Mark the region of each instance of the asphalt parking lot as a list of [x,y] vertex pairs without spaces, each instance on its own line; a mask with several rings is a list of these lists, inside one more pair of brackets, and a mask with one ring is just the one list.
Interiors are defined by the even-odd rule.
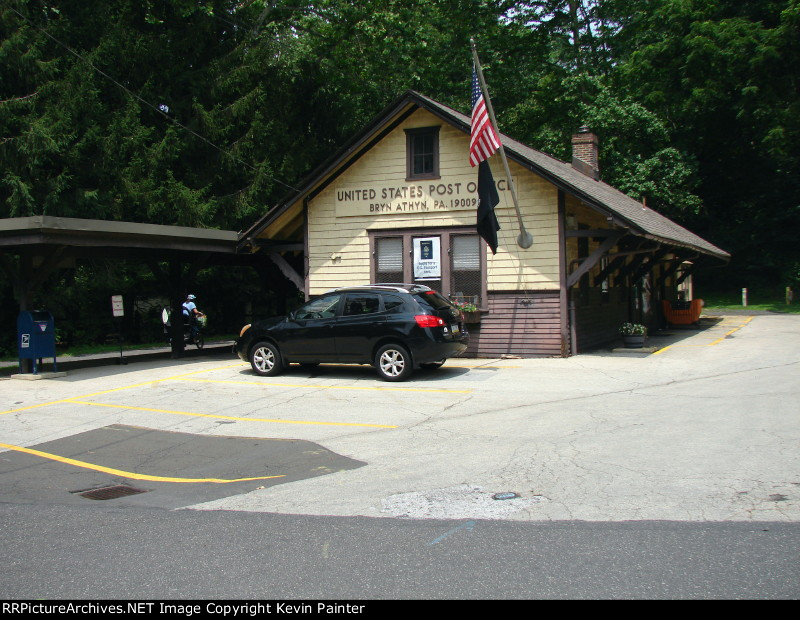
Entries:
[[415,373],[407,383],[379,382],[372,367],[324,365],[311,372],[294,366],[282,376],[262,379],[227,351],[182,360],[154,359],[68,370],[66,376],[40,381],[0,380],[0,502],[238,510],[292,514],[389,517],[554,520],[800,521],[800,473],[797,364],[800,357],[800,316],[740,316],[707,318],[701,330],[678,330],[651,338],[646,354],[604,350],[562,359],[453,359],[440,369]]

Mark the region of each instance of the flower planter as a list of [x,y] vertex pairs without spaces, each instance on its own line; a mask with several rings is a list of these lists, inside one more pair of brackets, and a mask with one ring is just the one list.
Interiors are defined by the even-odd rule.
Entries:
[[476,311],[464,312],[463,313],[465,323],[470,324],[475,324],[480,323],[481,319],[481,315],[480,311]]
[[623,343],[626,348],[644,348],[645,335],[641,334],[642,335],[623,335]]

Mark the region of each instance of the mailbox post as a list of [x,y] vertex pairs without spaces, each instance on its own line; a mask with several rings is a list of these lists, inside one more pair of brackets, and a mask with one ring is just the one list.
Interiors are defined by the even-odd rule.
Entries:
[[32,359],[33,374],[38,374],[37,360],[40,367],[43,359],[53,357],[53,370],[56,370],[55,336],[54,319],[50,312],[42,310],[36,311],[24,311],[19,314],[17,323],[18,331],[18,344],[20,371],[23,372],[23,359]]
[[124,315],[124,310],[123,295],[115,295],[111,297],[112,313],[117,322],[118,338],[120,349],[120,353],[119,364],[127,364],[127,360],[123,356],[122,336],[121,325],[121,319]]

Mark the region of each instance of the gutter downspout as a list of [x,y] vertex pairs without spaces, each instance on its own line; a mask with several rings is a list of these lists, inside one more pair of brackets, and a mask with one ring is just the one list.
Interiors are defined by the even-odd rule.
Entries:
[[576,353],[576,339],[574,327],[575,323],[574,309],[567,283],[567,252],[565,195],[562,189],[558,189],[558,215],[559,261],[559,302],[561,349],[561,357],[567,357]]

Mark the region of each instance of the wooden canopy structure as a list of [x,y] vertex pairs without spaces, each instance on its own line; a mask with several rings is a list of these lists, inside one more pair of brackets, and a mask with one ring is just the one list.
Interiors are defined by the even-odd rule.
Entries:
[[[19,305],[20,312],[28,310],[33,296],[55,270],[75,266],[77,259],[125,259],[139,261],[149,266],[165,290],[169,291],[173,315],[179,316],[185,290],[192,282],[200,269],[217,264],[243,265],[255,263],[251,257],[235,253],[239,234],[230,231],[112,221],[42,216],[0,219],[0,266],[7,272],[13,284],[15,298]],[[179,355],[183,348],[183,339],[179,336],[172,338],[174,354]],[[183,328],[177,322],[173,322],[177,332]],[[167,270],[162,267],[163,261],[167,263]]]

